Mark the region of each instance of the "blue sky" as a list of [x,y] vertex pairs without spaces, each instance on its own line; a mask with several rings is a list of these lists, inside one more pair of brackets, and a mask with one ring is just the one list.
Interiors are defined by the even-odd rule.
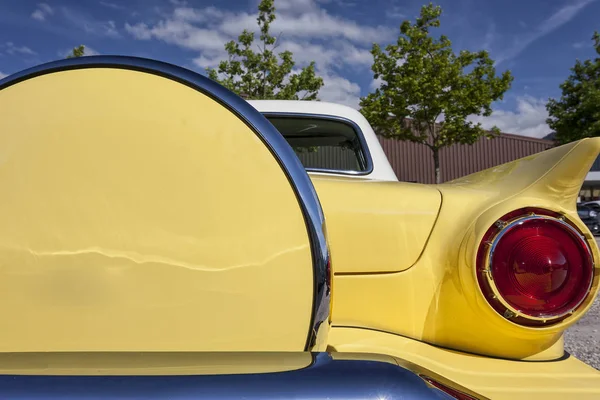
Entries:
[[[257,0],[49,0],[43,2],[24,0],[0,0],[0,77],[40,63],[63,57],[76,45],[85,44],[91,54],[122,54],[149,57],[174,63],[201,72],[224,57],[223,44],[246,28],[254,29]],[[549,97],[560,96],[559,85],[567,76],[576,59],[594,57],[591,38],[594,30],[600,30],[600,0],[438,0],[444,11],[440,28],[435,32],[449,35],[455,50],[466,49],[472,50],[487,49],[496,61],[499,72],[509,68],[516,78],[504,101],[496,103],[492,117],[478,119],[486,126],[496,125],[506,132],[540,137],[547,133],[545,103]],[[299,67],[314,59],[326,83],[320,94],[321,99],[357,106],[359,97],[367,94],[375,84],[370,67],[372,60],[369,51],[374,41],[383,45],[396,40],[402,20],[416,17],[425,0],[275,0],[278,17],[273,27],[274,33],[282,32],[280,49],[292,50]]]

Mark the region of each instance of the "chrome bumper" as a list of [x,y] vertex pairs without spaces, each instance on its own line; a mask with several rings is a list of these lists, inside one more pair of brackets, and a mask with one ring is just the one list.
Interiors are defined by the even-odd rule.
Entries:
[[[364,354],[359,355],[330,353],[301,353],[306,363],[297,364],[298,355],[294,353],[266,354],[263,362],[263,354],[165,353],[112,353],[8,354],[0,354],[0,398],[23,399],[161,399],[358,399],[366,400],[419,399],[453,399],[428,383],[417,373],[394,363],[390,357]],[[271,366],[273,372],[264,369],[267,364]]]

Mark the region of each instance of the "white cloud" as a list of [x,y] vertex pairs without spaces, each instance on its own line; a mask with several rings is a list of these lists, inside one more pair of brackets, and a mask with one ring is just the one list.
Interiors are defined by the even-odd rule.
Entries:
[[144,23],[140,23],[133,25],[128,24],[130,23],[126,23],[125,26],[126,31],[132,35],[135,38],[139,40],[148,40],[152,38],[152,33],[150,27]]
[[352,82],[345,78],[335,74],[324,73],[319,70],[319,75],[323,78],[324,84],[319,93],[320,100],[325,101],[342,104],[358,109],[360,97],[360,87],[357,83]]
[[[393,30],[387,27],[380,26],[376,27],[361,25],[353,21],[330,15],[325,9],[313,9],[303,13],[293,13],[281,12],[272,25],[272,32],[282,32],[286,37],[303,38],[342,38],[369,46],[384,39],[390,39],[393,35]],[[244,29],[256,29],[256,16],[245,13],[240,13],[224,20],[218,29],[230,35],[237,35]]]
[[214,51],[205,51],[199,56],[193,59],[193,63],[197,66],[204,69],[207,68],[216,68],[221,60],[227,59],[227,53],[223,50],[216,50]]
[[142,40],[148,40],[152,38],[158,39],[170,44],[177,45],[188,49],[201,51],[206,50],[217,50],[222,49],[228,38],[217,31],[203,28],[199,28],[185,21],[169,19],[160,21],[155,25],[151,27],[143,23],[132,25],[126,24],[125,29],[136,38]]
[[345,59],[346,63],[353,65],[358,65],[370,68],[373,63],[373,56],[370,48],[362,48],[358,47],[351,43],[347,41],[338,41],[334,45],[340,55]]
[[318,5],[312,0],[278,0],[275,2],[276,12],[303,13],[311,11],[318,10]]
[[402,7],[398,6],[393,6],[388,10],[386,12],[386,16],[387,18],[396,19],[405,19],[406,15],[403,11]]
[[[329,15],[326,10],[320,9],[314,0],[282,0],[277,3],[277,18],[272,25],[271,30],[274,34],[280,34],[287,43],[309,43],[314,40],[337,38],[336,44],[343,48],[335,51],[343,51],[350,62],[367,65],[371,63],[370,47],[373,42],[391,37],[391,30],[384,27],[362,26],[353,21]],[[161,20],[152,24],[142,22],[125,24],[126,30],[136,38],[142,40],[157,39],[186,48],[197,50],[213,49],[217,46],[222,47],[226,41],[236,37],[245,29],[256,30],[257,26],[256,21],[257,15],[244,12],[233,13],[213,7],[196,8],[186,7],[174,7],[172,14]],[[221,41],[215,45],[214,41]],[[332,48],[337,46],[327,46]]]
[[177,20],[192,22],[204,22],[212,20],[214,18],[223,18],[223,11],[211,6],[203,9],[197,9],[189,7],[180,7],[176,8],[173,12],[173,18]]
[[549,33],[563,25],[571,20],[586,6],[596,0],[575,0],[570,2],[561,8],[542,23],[538,28],[539,31],[543,33]]
[[[230,13],[225,14],[221,21],[215,22],[218,25],[214,28],[231,37],[236,37],[246,29],[252,31],[256,30],[257,24],[256,15],[243,12],[241,12],[236,14]],[[271,32],[280,32],[280,30],[275,28],[273,23],[271,26]],[[278,19],[282,17],[279,14]]]
[[109,2],[101,1],[100,0],[99,4],[104,6],[110,8],[117,10],[124,10],[125,8],[124,6]]
[[31,14],[31,16],[32,18],[40,21],[44,21],[45,20],[45,16],[43,12],[41,10],[37,9]]
[[0,72],[0,79],[2,79],[6,77],[7,76],[9,75],[7,74],[6,74],[1,71]]
[[54,12],[54,11],[48,4],[44,3],[39,3],[38,5],[40,9],[46,13],[47,14],[53,14]]
[[[324,84],[320,90],[318,96],[320,100],[343,104],[356,108],[358,108],[361,88],[358,84],[347,79],[331,71],[331,67],[341,58],[340,54],[317,45],[305,43],[286,42],[281,45],[281,50],[289,50],[294,52],[295,61],[301,65],[317,59],[316,66],[316,74],[323,78]],[[227,58],[227,54],[223,51],[210,52],[205,51],[198,57],[193,60],[195,65],[202,68],[212,67],[216,67],[220,61]],[[300,73],[300,69],[294,69],[292,73]],[[306,51],[300,51],[303,47]]]
[[300,18],[293,19],[289,18],[284,18],[274,23],[274,27],[278,27],[289,34],[294,34],[300,37],[313,37],[318,36],[341,37],[353,41],[370,45],[383,39],[388,39],[393,36],[393,32],[390,28],[381,26],[375,27],[360,25],[356,22],[329,15],[324,9],[320,11],[302,15]]
[[[332,15],[322,8],[322,3],[341,0],[277,0],[275,4],[277,17],[271,26],[271,33],[279,37],[276,52],[288,50],[292,52],[298,69],[315,60],[317,74],[323,78],[325,83],[318,96],[323,100],[333,101],[357,107],[360,93],[360,88],[358,84],[340,76],[338,70],[351,68],[358,69],[359,73],[371,74],[369,68],[373,60],[370,52],[372,43],[389,39],[394,36],[394,30],[388,27],[363,25],[355,21]],[[226,42],[237,37],[244,29],[257,30],[257,15],[242,11],[234,12],[218,7],[197,8],[176,0],[172,0],[173,8],[158,21],[147,21],[127,22],[124,30],[138,40],[158,40],[200,53],[193,58],[193,64],[201,68],[216,67],[220,61],[227,58],[224,46]]]
[[35,55],[36,53],[28,47],[26,46],[18,46],[16,45],[12,42],[6,42],[2,47],[6,49],[6,53],[12,55],[18,54],[27,55]]
[[85,49],[85,54],[86,56],[90,56],[99,55],[100,53],[96,50],[90,47],[86,46]]
[[383,83],[383,81],[381,78],[377,78],[372,80],[369,86],[370,91],[373,91],[379,88],[380,88]]
[[295,61],[300,64],[307,64],[314,60],[317,66],[323,69],[329,69],[335,66],[370,67],[373,61],[372,55],[368,49],[358,47],[350,42],[345,40],[340,40],[331,42],[327,45],[312,42],[308,40],[300,40],[282,40],[278,50],[283,51],[287,50],[293,53]]
[[325,3],[325,4],[329,3],[333,3],[340,7],[353,7],[357,5],[358,0],[316,0],[320,3]]
[[318,61],[319,66],[326,68],[339,61],[340,54],[338,52],[333,46],[328,46],[327,48],[320,44],[312,43],[309,41],[292,41],[288,40],[286,41],[282,41],[278,50],[285,51],[291,51],[294,55],[294,60],[300,64],[307,64],[313,61]]
[[61,11],[66,20],[72,25],[90,34],[114,38],[118,38],[121,36],[116,27],[116,23],[112,20],[105,21],[99,20],[66,7],[62,7]]
[[504,61],[509,60],[515,57],[523,51],[530,45],[537,40],[549,34],[570,21],[585,7],[596,0],[574,0],[564,6],[539,24],[535,30],[527,34],[516,37],[513,46],[502,52],[496,58],[496,65]]
[[494,23],[493,22],[488,25],[488,27],[482,45],[482,49],[489,51],[491,46],[493,43],[496,37],[496,27]]
[[31,15],[32,18],[40,21],[44,21],[47,17],[54,14],[54,11],[52,7],[45,3],[39,3],[37,8],[35,9]]
[[[106,22],[100,22],[97,27],[100,34],[103,35],[111,37],[120,37],[120,35],[117,30],[115,22],[111,20],[110,20]],[[90,28],[92,29],[88,31],[92,33],[96,33],[98,32],[94,29],[96,28]]]
[[531,137],[540,138],[551,132],[551,130],[545,121],[548,117],[548,113],[545,107],[545,101],[540,99],[529,96],[522,96],[517,98],[517,106],[515,111],[496,110],[490,117],[472,116],[470,120],[476,122],[481,122],[484,128],[488,129],[496,125],[502,132],[522,135]]

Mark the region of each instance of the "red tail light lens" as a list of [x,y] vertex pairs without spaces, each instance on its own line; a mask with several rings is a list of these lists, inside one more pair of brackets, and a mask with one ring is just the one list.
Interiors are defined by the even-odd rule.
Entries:
[[512,213],[504,218],[487,232],[478,254],[478,280],[483,292],[492,306],[507,318],[524,325],[538,326],[562,320],[580,306],[589,293],[594,276],[593,261],[591,252],[584,237],[576,228],[557,218],[552,213],[542,210],[536,210],[535,214],[519,215]]

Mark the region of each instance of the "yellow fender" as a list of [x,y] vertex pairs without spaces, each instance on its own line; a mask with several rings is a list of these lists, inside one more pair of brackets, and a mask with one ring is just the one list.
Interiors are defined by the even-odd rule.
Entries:
[[[335,274],[334,283],[333,323],[337,326],[358,327],[393,333],[453,349],[496,357],[516,359],[555,359],[563,356],[562,333],[587,311],[598,293],[600,276],[598,247],[590,232],[577,216],[575,204],[579,188],[600,150],[600,139],[588,139],[556,148],[442,185],[419,185],[400,182],[361,182],[312,176],[330,226],[331,249]],[[535,207],[556,212],[583,235],[595,263],[592,282],[588,295],[572,314],[554,323],[542,323],[536,327],[521,325],[494,310],[484,296],[477,281],[476,253],[486,231],[505,214],[525,207]],[[364,238],[363,247],[358,238]]]

